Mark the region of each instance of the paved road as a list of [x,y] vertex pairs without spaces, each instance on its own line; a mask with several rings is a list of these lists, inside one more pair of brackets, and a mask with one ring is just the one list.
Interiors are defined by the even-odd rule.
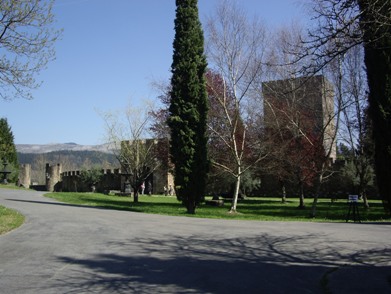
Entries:
[[0,189],[0,204],[21,211],[26,217],[25,225],[0,237],[0,293],[237,293],[326,293],[391,293],[391,225],[379,224],[342,224],[263,222],[214,220],[141,214],[68,205],[46,198],[39,192]]

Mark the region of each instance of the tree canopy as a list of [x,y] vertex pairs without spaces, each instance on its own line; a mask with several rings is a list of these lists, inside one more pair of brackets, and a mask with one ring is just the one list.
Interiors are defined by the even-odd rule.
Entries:
[[14,181],[17,177],[18,165],[18,161],[16,149],[14,142],[14,136],[6,118],[0,118],[0,165],[5,161],[9,164],[8,167],[13,172],[12,177]]
[[39,86],[41,84],[34,78],[41,70],[45,68],[48,62],[54,58],[54,44],[60,35],[60,31],[55,30],[52,26],[54,22],[52,11],[54,0],[43,1],[37,0],[24,1],[18,0],[2,0],[0,3],[0,47],[2,54],[0,57],[0,97],[5,100],[10,100],[16,98],[32,98],[31,90]]

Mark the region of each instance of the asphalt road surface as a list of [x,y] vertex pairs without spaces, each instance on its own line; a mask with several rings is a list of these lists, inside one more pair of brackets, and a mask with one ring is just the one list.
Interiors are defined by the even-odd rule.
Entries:
[[13,231],[0,236],[0,293],[203,293],[391,293],[391,224],[264,222],[202,219],[187,217],[172,217],[93,208],[64,204],[42,196],[42,192],[0,189],[0,205],[18,210],[27,217],[25,224]]

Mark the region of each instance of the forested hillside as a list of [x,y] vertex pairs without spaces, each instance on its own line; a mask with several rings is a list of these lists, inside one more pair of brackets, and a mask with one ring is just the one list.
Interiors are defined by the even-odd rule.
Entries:
[[59,151],[55,151],[47,153],[17,153],[19,164],[31,164],[32,174],[32,181],[43,184],[45,180],[45,167],[47,162],[52,165],[60,163],[62,166],[62,171],[68,171],[86,169],[94,167],[105,169],[114,168],[118,168],[119,166],[118,162],[113,154],[96,151],[76,151],[63,150]]

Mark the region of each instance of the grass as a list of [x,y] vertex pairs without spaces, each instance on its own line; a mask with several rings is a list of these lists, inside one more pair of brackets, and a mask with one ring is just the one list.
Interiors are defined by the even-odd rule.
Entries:
[[22,225],[23,224],[25,219],[23,215],[16,211],[2,206],[0,206],[0,235],[8,232]]
[[[23,224],[25,219],[23,215],[16,211],[2,206],[0,206],[0,235],[8,232],[16,228],[17,228]],[[0,184],[0,188],[13,189],[21,189],[26,190],[17,186],[14,183],[10,183],[6,185],[4,184]]]
[[18,189],[25,190],[25,188],[23,187],[19,187],[16,185],[14,184],[16,183],[11,183],[7,184],[0,184],[0,188],[11,189]]
[[[317,218],[309,218],[311,209],[312,199],[307,199],[305,203],[306,209],[298,209],[299,203],[297,199],[289,199],[286,204],[281,204],[281,198],[248,198],[238,203],[237,209],[238,213],[232,214],[228,213],[231,204],[225,200],[224,206],[220,207],[208,206],[204,204],[197,208],[195,215],[186,214],[186,210],[175,197],[161,196],[139,196],[139,203],[134,203],[133,198],[127,197],[112,196],[96,193],[49,193],[44,196],[56,199],[63,202],[78,205],[83,205],[99,207],[110,209],[124,210],[137,212],[157,214],[206,218],[270,221],[307,221],[330,222],[345,222],[348,209],[348,205],[345,200],[341,200],[331,203],[330,199],[320,199],[317,208]],[[378,222],[391,221],[389,216],[385,212],[381,201],[373,200],[370,203],[370,209],[365,210],[361,202],[359,208],[360,217],[362,222]]]

